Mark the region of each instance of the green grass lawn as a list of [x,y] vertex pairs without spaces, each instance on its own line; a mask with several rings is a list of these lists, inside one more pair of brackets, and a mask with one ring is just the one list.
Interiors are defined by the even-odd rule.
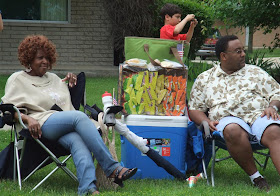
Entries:
[[[122,195],[126,196],[135,195],[135,196],[142,195],[146,196],[155,195],[183,195],[245,195],[267,195],[252,186],[248,177],[233,160],[227,160],[216,164],[216,187],[214,188],[208,185],[205,180],[201,180],[196,183],[195,187],[189,189],[188,182],[169,179],[170,180],[155,180],[151,179],[133,180],[126,180],[124,189],[118,188],[116,191],[108,189],[101,189],[101,195]],[[6,196],[19,195],[44,195],[48,196],[67,195],[76,195],[78,185],[63,172],[59,171],[51,177],[42,185],[36,190],[30,194],[29,193],[35,183],[43,178],[53,166],[49,165],[38,172],[27,181],[23,183],[23,188],[20,192],[16,182],[5,180],[0,180],[0,185],[1,195]],[[87,89],[87,102],[90,106],[95,103],[101,108],[101,96],[105,90],[111,92],[113,88],[117,89],[118,77],[112,77],[110,78],[87,78],[86,91]],[[279,176],[270,159],[267,169],[261,172],[267,179],[268,183],[273,187],[269,195],[280,195]],[[1,150],[10,143],[10,131],[0,131],[0,150]],[[0,98],[4,93],[4,87],[7,76],[0,76]],[[118,156],[120,161],[120,138],[117,136],[116,147]],[[75,167],[71,159],[67,166],[73,171],[75,171]],[[194,82],[188,81],[188,93],[193,83]],[[226,152],[219,152],[218,155],[226,155]],[[208,172],[208,177],[210,173],[209,167]]]
[[[188,188],[188,182],[169,179],[170,180],[156,180],[152,179],[130,180],[125,181],[125,188],[118,188],[116,191],[108,189],[101,189],[102,195],[136,195],[134,196],[143,195],[171,195],[169,196],[178,195],[268,195],[265,193],[260,192],[250,184],[250,180],[242,170],[237,166],[233,160],[228,160],[216,164],[216,170],[215,181],[216,185],[214,188],[206,184],[206,180],[199,180],[193,188]],[[0,185],[1,195],[5,196],[6,195],[45,195],[49,196],[66,195],[76,195],[77,188],[77,184],[63,172],[59,170],[52,176],[40,187],[31,194],[28,193],[33,187],[35,183],[42,179],[54,166],[50,165],[39,171],[26,182],[24,182],[22,191],[19,191],[17,183],[9,180],[4,180],[0,181]],[[279,177],[270,160],[268,166],[268,168],[264,171],[260,171],[267,179],[272,188],[270,195],[280,195]],[[9,142],[10,133],[6,131],[0,131],[0,149],[3,149]],[[68,161],[68,167],[75,173],[75,169],[72,160]],[[117,137],[118,155],[120,158],[120,142],[119,137]],[[219,152],[218,155],[226,155],[226,152]],[[210,174],[210,170],[208,168],[208,175]]]

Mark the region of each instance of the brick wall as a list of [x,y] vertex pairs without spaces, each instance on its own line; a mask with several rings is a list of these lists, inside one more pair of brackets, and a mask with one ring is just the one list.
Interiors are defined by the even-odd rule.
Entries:
[[24,37],[31,34],[41,34],[46,35],[49,39],[53,41],[57,48],[58,55],[59,57],[53,71],[59,74],[64,74],[69,71],[76,73],[80,71],[85,71],[89,75],[93,76],[116,75],[118,72],[118,68],[113,65],[113,48],[112,41],[110,38],[110,30],[111,26],[103,6],[102,0],[85,0],[81,1],[77,0],[71,0],[71,19],[70,24],[53,24],[49,23],[25,22],[4,21],[4,30],[0,34],[0,73],[5,74],[10,74],[17,70],[23,69],[17,59],[17,47]]
[[[267,46],[272,46],[271,41],[273,41],[274,38],[276,33],[280,34],[280,27],[276,28],[278,29],[272,30],[272,32],[265,35],[263,34],[263,30],[259,30],[254,33],[253,38],[253,48],[263,48],[263,44],[265,44]],[[232,34],[237,35],[241,42],[245,45],[245,29],[235,28],[227,29],[224,28],[220,29],[220,31],[223,37],[225,35],[230,35]],[[221,26],[224,26],[224,23],[218,21],[213,25],[217,27]]]

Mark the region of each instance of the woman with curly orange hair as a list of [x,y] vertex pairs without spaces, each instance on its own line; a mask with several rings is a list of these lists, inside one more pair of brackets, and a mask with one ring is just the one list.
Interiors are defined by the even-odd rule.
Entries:
[[[77,79],[75,74],[70,73],[63,79],[59,78],[56,74],[48,72],[54,65],[57,57],[55,45],[44,36],[40,35],[32,35],[25,38],[20,44],[18,48],[18,59],[27,70],[14,73],[9,78],[6,84],[5,90],[5,94],[2,98],[2,102],[13,104],[19,108],[23,108],[21,115],[23,122],[27,124],[31,135],[35,138],[40,138],[41,136],[53,141],[57,141],[63,146],[71,152],[77,171],[77,175],[79,182],[78,195],[93,194],[99,194],[98,190],[96,186],[95,166],[91,154],[95,157],[101,166],[107,177],[114,178],[116,183],[122,186],[122,182],[135,174],[137,170],[136,168],[130,169],[122,167],[118,162],[114,160],[93,123],[84,112],[76,111],[72,105],[70,95],[67,84],[71,87],[75,85]],[[59,112],[51,109],[54,105],[59,106],[63,111]]]
[[48,58],[49,63],[48,64],[48,69],[51,70],[53,65],[55,64],[57,57],[56,49],[55,45],[44,36],[40,35],[36,35],[38,36],[27,36],[21,43],[18,48],[18,58],[22,65],[27,68],[27,72],[32,74],[32,72],[31,63],[36,55],[37,51],[40,50],[45,53],[45,54]]

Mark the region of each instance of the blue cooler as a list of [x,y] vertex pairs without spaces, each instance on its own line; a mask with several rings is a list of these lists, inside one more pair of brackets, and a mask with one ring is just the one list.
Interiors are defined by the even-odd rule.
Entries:
[[[137,135],[142,137],[148,139],[148,145],[175,166],[179,170],[183,173],[186,171],[186,166],[185,162],[186,156],[187,132],[188,120],[186,116],[159,116],[137,115],[129,115],[125,117],[122,115],[122,122],[127,124],[128,128]],[[137,179],[150,178],[155,179],[174,178],[169,174],[162,168],[157,166],[151,159],[141,152],[130,143],[126,139],[125,137],[121,136],[121,159],[122,163],[125,167],[130,168],[137,167],[138,169],[137,173],[132,178]]]

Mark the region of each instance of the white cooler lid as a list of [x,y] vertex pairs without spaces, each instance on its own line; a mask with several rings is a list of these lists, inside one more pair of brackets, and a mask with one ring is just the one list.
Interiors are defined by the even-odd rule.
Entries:
[[185,116],[161,116],[141,115],[129,115],[125,117],[123,114],[121,118],[122,123],[133,126],[147,126],[166,127],[187,127],[188,123],[188,118]]

